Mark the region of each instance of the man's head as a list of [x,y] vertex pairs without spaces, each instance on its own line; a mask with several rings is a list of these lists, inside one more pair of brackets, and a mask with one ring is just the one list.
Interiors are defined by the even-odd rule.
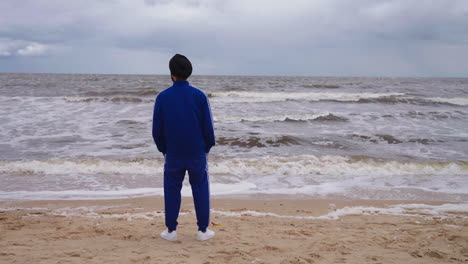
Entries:
[[178,80],[186,80],[192,73],[192,65],[190,61],[184,56],[179,54],[177,54],[173,56],[169,62],[169,67],[173,81]]

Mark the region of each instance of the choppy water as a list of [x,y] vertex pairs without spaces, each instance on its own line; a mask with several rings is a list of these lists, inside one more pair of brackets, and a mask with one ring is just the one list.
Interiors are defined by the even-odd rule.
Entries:
[[[195,76],[190,79],[191,84],[206,91],[210,98],[215,124],[217,143],[210,155],[211,188],[214,195],[286,195],[290,197],[467,201],[468,197],[468,79],[271,77]],[[151,137],[153,103],[156,93],[172,85],[168,76],[47,74],[0,74],[0,199],[96,199],[162,194],[162,157],[157,151]],[[190,195],[189,187],[184,189],[184,194]]]

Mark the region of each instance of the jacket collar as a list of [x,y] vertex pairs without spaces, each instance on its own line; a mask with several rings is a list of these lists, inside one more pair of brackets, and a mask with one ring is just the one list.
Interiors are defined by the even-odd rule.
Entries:
[[189,84],[189,82],[185,80],[178,80],[174,82],[173,81],[173,86],[188,86]]

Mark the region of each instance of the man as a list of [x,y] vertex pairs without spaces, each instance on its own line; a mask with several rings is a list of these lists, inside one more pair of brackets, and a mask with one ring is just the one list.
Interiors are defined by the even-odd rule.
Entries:
[[192,64],[184,55],[177,54],[169,61],[169,66],[173,85],[157,95],[155,103],[153,119],[153,138],[159,151],[163,153],[165,158],[164,171],[164,185],[165,223],[168,228],[161,233],[162,238],[171,241],[177,241],[176,229],[178,224],[177,220],[181,204],[181,189],[186,171],[188,171],[195,207],[198,229],[197,240],[201,241],[210,239],[215,235],[214,231],[208,229],[209,224],[210,204],[209,181],[207,162],[207,156],[211,148],[215,143],[215,139],[210,106],[207,97],[204,92],[190,85],[187,79],[192,74]]

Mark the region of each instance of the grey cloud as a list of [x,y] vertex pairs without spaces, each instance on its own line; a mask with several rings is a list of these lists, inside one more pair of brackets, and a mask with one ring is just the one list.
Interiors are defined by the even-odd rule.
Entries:
[[0,38],[0,56],[4,57],[23,56],[41,56],[53,51],[54,47],[49,45],[45,45],[40,43],[34,42],[29,42],[21,40],[15,40],[4,38]]
[[[11,57],[12,49],[2,49],[2,39],[34,43],[48,47],[61,47],[61,52],[49,52],[47,61],[50,71],[66,70],[80,72],[87,68],[97,72],[118,72],[166,73],[167,60],[175,52],[183,53],[190,57],[199,68],[199,74],[246,74],[250,75],[267,74],[290,75],[397,75],[446,76],[467,75],[463,68],[468,69],[468,33],[468,2],[463,0],[365,0],[349,1],[327,0],[258,1],[240,0],[156,0],[90,1],[26,0],[22,1],[7,0],[0,2],[0,54]],[[34,59],[30,64],[24,62],[20,65],[0,61],[0,71],[34,71],[42,61]],[[100,59],[99,68],[93,64],[96,57]],[[74,67],[73,61],[79,61]]]

